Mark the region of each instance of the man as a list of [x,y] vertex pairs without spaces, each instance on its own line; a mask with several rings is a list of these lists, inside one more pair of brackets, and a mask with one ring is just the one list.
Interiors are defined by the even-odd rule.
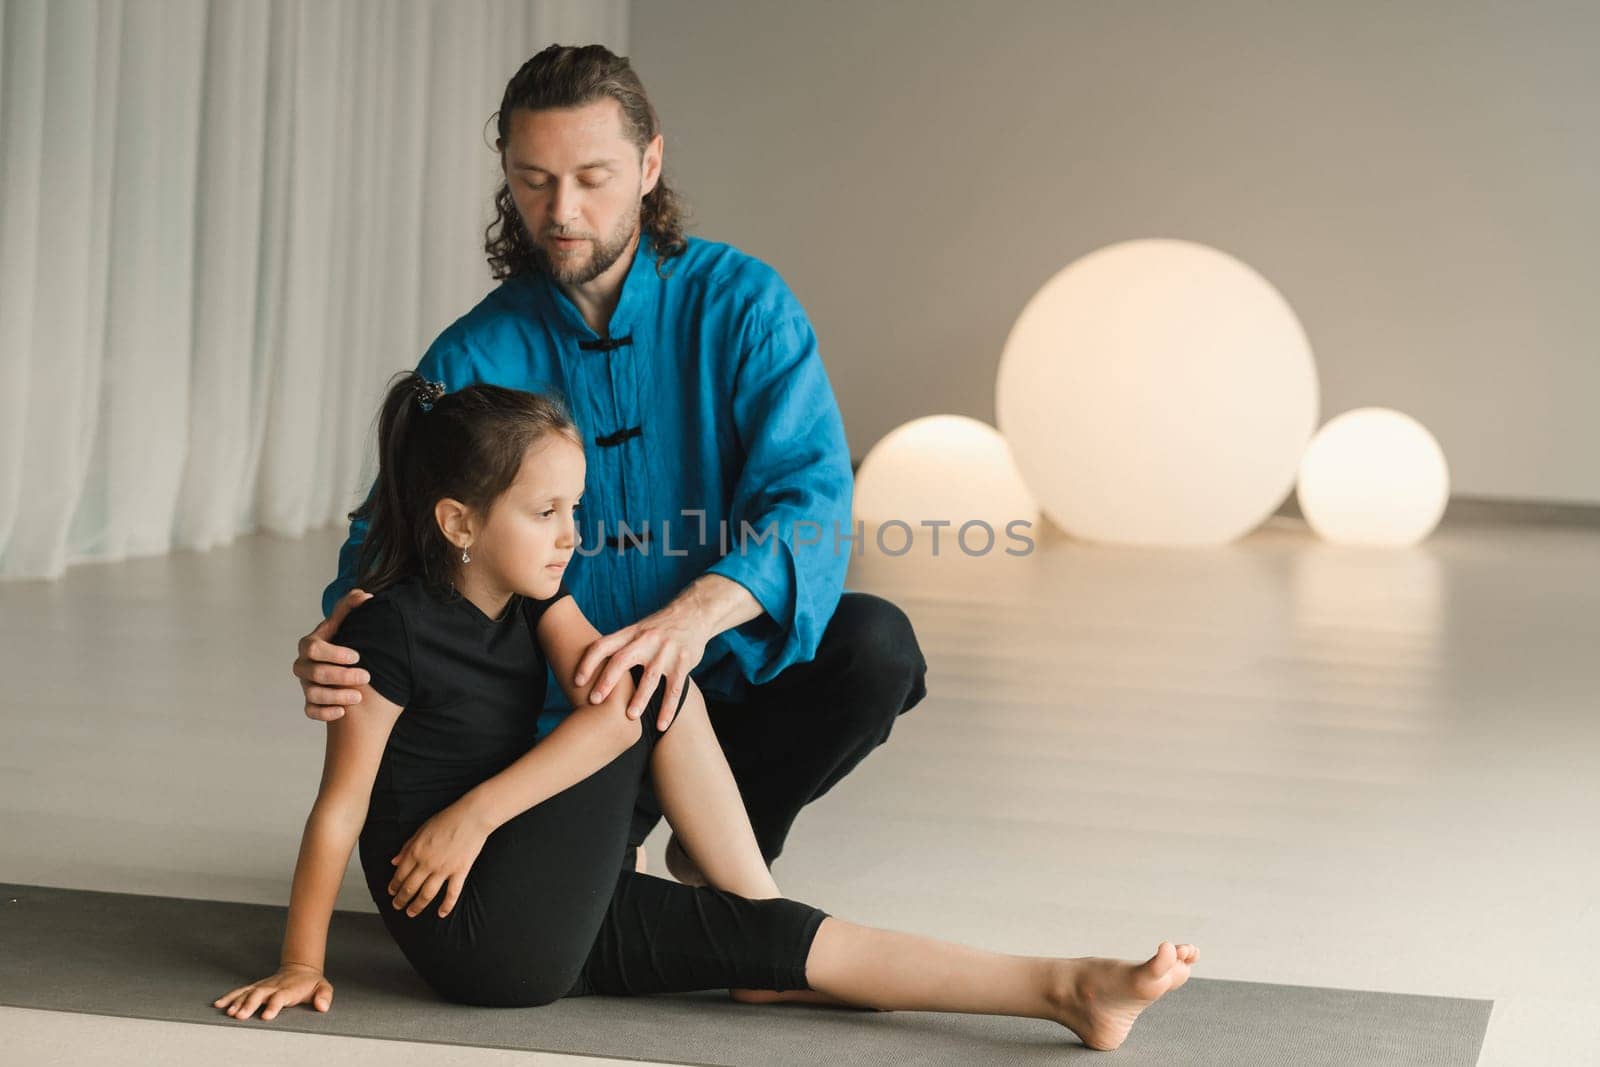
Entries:
[[[664,142],[655,113],[628,62],[600,46],[549,47],[528,61],[509,82],[497,119],[504,184],[485,247],[499,287],[434,340],[416,370],[452,391],[476,382],[563,395],[586,438],[588,482],[568,584],[602,635],[581,659],[576,680],[598,703],[635,664],[644,672],[628,712],[637,717],[660,682],[668,715],[691,672],[702,691],[768,865],[777,859],[798,809],[823,794],[890,734],[895,718],[924,697],[925,662],[905,613],[880,597],[841,591],[850,552],[862,550],[851,521],[852,477],[841,418],[804,311],[774,270],[726,245],[683,237],[679,205],[661,175]],[[363,525],[354,522],[323,604],[327,618],[302,640],[294,669],[306,693],[307,716],[329,722],[358,700],[365,675],[334,642],[340,620],[367,594],[351,589]],[[647,782],[636,808],[627,863],[661,815]],[[539,728],[542,738],[568,710],[560,685],[551,685]],[[669,869],[684,881],[699,882],[699,873],[674,840],[668,847]]]

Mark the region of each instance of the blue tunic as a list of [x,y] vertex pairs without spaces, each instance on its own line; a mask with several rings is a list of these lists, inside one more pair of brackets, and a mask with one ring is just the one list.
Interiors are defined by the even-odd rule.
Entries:
[[[704,572],[720,574],[747,587],[766,613],[712,638],[693,677],[707,695],[737,701],[749,682],[765,683],[792,663],[810,661],[840,597],[850,552],[860,550],[851,525],[852,470],[841,417],[809,321],[795,297],[772,268],[728,245],[690,237],[686,250],[663,266],[643,233],[604,339],[592,331],[570,299],[543,273],[508,278],[434,340],[416,370],[453,391],[478,382],[563,396],[584,438],[587,463],[585,497],[576,522],[582,541],[565,577],[580,606],[602,635],[632,623],[662,607]],[[339,575],[322,596],[325,615],[352,585],[365,522],[354,522],[339,556]],[[542,737],[570,708],[560,685],[551,684],[539,728]]]

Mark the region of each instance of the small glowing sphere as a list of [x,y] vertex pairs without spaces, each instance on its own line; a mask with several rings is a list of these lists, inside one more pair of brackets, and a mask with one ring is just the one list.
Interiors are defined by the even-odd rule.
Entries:
[[1039,510],[1013,463],[1010,446],[994,428],[975,419],[956,415],[934,415],[913,420],[891,431],[870,450],[857,471],[853,501],[855,518],[871,526],[899,519],[915,530],[924,521],[951,523],[948,535],[954,536],[963,524],[975,520],[987,523],[1003,540],[1008,522],[1019,519],[1036,524]]
[[1102,248],[1070,264],[1046,283],[1024,308],[1005,343],[996,385],[997,423],[1014,450],[1019,470],[1043,512],[1065,531],[1083,540],[1116,544],[1184,546],[1223,544],[1249,532],[1272,514],[1292,490],[1298,464],[1317,421],[1319,391],[1310,345],[1299,322],[1281,293],[1249,266],[1214,248],[1179,240],[1136,240]]
[[1300,508],[1312,530],[1330,542],[1357,545],[1408,546],[1423,540],[1437,527],[1449,497],[1449,475],[1445,456],[1433,435],[1413,417],[1390,409],[1367,407],[1346,412],[1328,422],[1310,442],[1301,461],[1297,497]]

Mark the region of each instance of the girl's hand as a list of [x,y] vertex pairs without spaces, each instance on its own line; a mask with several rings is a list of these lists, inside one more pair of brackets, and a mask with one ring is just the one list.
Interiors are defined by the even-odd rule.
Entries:
[[467,874],[486,841],[490,829],[458,802],[437,813],[420,827],[391,861],[396,870],[387,888],[396,909],[405,908],[409,917],[415,917],[434,899],[443,885],[449,886],[438,914],[441,919],[449,914],[461,894]]
[[330,1009],[333,996],[333,987],[320,970],[301,964],[284,964],[273,976],[236,989],[213,1001],[213,1007],[225,1008],[230,1016],[241,1020],[250,1018],[257,1008],[264,1006],[261,1017],[264,1022],[275,1018],[280,1009],[311,1001],[318,1011],[326,1012]]

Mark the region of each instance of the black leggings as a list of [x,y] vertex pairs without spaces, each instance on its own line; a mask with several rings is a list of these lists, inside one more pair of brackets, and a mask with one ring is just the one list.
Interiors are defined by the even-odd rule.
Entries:
[[755,900],[707,887],[691,887],[623,868],[635,799],[659,733],[654,723],[664,692],[659,687],[642,717],[641,740],[601,770],[503,824],[489,835],[449,916],[438,918],[443,890],[414,918],[393,907],[387,888],[395,869],[390,863],[418,825],[370,818],[360,837],[359,852],[369,891],[392,937],[419,975],[445,1000],[485,1006],[537,1006],[568,996],[595,994],[630,995],[726,988],[809,990],[804,964],[825,912],[786,898]]

